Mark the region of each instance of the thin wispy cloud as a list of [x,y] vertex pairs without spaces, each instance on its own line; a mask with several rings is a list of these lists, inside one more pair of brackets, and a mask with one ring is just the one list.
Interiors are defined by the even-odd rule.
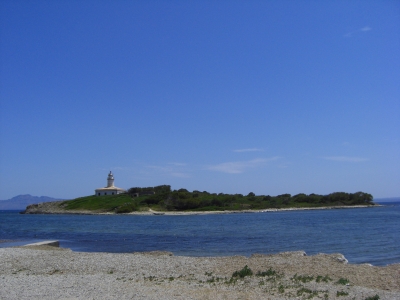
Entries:
[[172,162],[170,163],[168,163],[168,165],[179,166],[186,166],[187,164],[186,163]]
[[360,157],[356,157],[340,156],[331,156],[329,157],[323,157],[324,159],[333,161],[344,162],[362,162],[367,161],[370,159]]
[[260,158],[247,161],[226,162],[206,167],[209,170],[215,171],[232,174],[237,174],[242,173],[248,169],[260,167],[264,165],[268,162],[271,161],[276,160],[280,157],[272,157],[270,158]]
[[372,28],[368,26],[366,26],[364,27],[359,29],[348,33],[343,36],[346,37],[351,37],[356,34],[362,32],[367,32],[372,30]]
[[260,152],[265,150],[258,148],[246,148],[244,149],[237,149],[232,151],[235,152],[240,152],[238,153],[245,152]]

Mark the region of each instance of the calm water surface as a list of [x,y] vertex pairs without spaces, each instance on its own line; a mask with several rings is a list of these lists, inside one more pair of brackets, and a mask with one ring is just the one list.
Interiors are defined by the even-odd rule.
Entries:
[[[126,252],[160,250],[172,251],[175,255],[204,256],[250,255],[254,253],[275,253],[286,251],[304,250],[309,255],[320,253],[342,253],[352,263],[370,263],[374,265],[383,265],[400,262],[400,202],[392,202],[383,207],[356,209],[300,211],[265,213],[249,213],[217,215],[171,216],[136,216],[114,215],[107,216],[85,215],[21,215],[16,211],[0,211],[0,240],[17,240],[21,242],[55,239],[60,241],[60,246],[70,248],[75,251],[96,252]],[[1,247],[15,244],[0,243]]]

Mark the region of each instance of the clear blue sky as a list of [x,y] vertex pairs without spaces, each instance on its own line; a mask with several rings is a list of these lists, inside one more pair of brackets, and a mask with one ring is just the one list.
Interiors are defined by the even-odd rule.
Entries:
[[43,195],[67,199],[94,193],[94,189],[105,185],[108,171],[115,173],[115,185],[123,188],[169,184],[172,188],[227,193],[258,194],[355,192],[362,191],[373,194],[375,198],[400,196],[400,1],[122,1],[4,1],[0,3],[1,18],[0,199],[7,199],[20,194]]

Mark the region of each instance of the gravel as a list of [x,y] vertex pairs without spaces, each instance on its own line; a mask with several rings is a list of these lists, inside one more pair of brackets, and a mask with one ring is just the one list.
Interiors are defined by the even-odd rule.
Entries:
[[[395,264],[384,267],[377,267],[366,264],[358,265],[347,264],[347,260],[340,254],[307,256],[304,252],[290,252],[273,255],[254,255],[250,257],[237,256],[227,257],[192,257],[174,256],[168,252],[126,253],[122,254],[108,253],[88,253],[76,252],[66,249],[44,246],[36,247],[0,248],[0,299],[310,299],[364,299],[378,295],[380,299],[400,299],[400,264]],[[231,277],[235,271],[239,271],[246,266],[253,271],[253,275],[242,277]],[[256,272],[265,272],[264,276],[257,276]],[[339,280],[345,284],[338,284]]]

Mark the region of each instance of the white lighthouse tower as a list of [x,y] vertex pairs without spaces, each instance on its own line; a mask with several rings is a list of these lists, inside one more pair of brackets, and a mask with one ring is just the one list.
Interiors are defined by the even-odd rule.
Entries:
[[109,175],[108,173],[107,182],[107,187],[113,187],[114,185],[114,178],[112,172],[110,171]]
[[109,172],[107,179],[107,186],[102,188],[99,188],[95,190],[95,195],[98,196],[113,195],[120,194],[126,192],[124,189],[114,186],[114,177],[111,171]]

